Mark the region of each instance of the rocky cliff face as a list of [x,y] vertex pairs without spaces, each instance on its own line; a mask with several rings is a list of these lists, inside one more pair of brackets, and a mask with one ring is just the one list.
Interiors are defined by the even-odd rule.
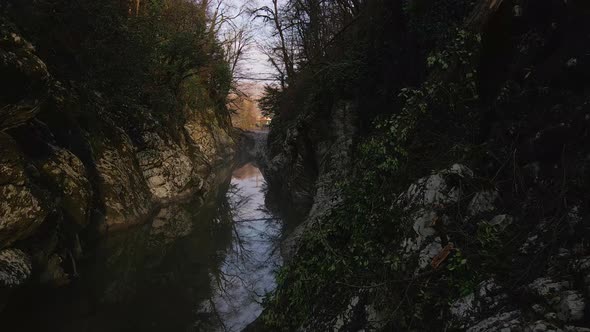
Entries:
[[[587,251],[583,250],[585,238],[574,236],[575,230],[583,226],[584,221],[579,206],[573,205],[563,221],[544,220],[522,234],[515,230],[523,228],[524,220],[531,212],[526,207],[514,214],[507,214],[506,199],[496,188],[472,192],[468,189],[478,182],[478,175],[464,165],[456,164],[450,167],[418,180],[399,196],[398,203],[405,208],[403,233],[407,237],[398,243],[398,251],[403,255],[402,269],[411,273],[413,282],[437,279],[431,274],[444,273],[440,266],[457,263],[453,256],[458,251],[469,252],[464,236],[477,239],[482,231],[497,237],[498,246],[507,249],[504,256],[495,258],[505,260],[510,270],[487,274],[487,279],[474,286],[473,291],[449,303],[445,309],[449,312],[444,325],[439,328],[474,332],[493,331],[587,331],[586,313],[588,300]],[[371,331],[388,330],[388,313],[378,309],[375,299],[379,297],[379,291],[369,287],[351,296],[346,305],[330,324],[334,331],[357,331],[358,326]],[[553,241],[551,233],[561,221],[570,235],[553,250],[548,253],[549,243]],[[521,266],[526,266],[528,275],[522,275]],[[458,264],[467,264],[465,260]]]
[[[354,206],[364,197],[342,197],[335,184],[344,177],[350,177],[353,186],[362,186],[363,174],[354,173],[360,148],[351,143],[372,139],[404,144],[401,139],[390,139],[404,123],[403,119],[367,138],[356,133],[354,120],[344,127],[338,109],[322,109],[286,122],[274,123],[270,138],[270,182],[305,213],[304,222],[286,241],[286,252],[295,262],[288,266],[267,318],[277,326],[312,331],[589,331],[588,226],[590,221],[587,189],[590,156],[586,141],[590,134],[587,81],[590,66],[586,59],[589,50],[578,41],[589,39],[588,4],[580,2],[488,1],[477,1],[472,13],[467,16],[461,34],[477,25],[482,47],[472,76],[477,75],[475,103],[465,107],[471,113],[483,114],[477,123],[468,122],[468,116],[457,117],[460,83],[453,86],[462,69],[451,61],[425,77],[425,98],[406,99],[406,107],[417,100],[423,115],[408,145],[420,147],[395,160],[395,145],[386,156],[403,165],[392,172],[378,163],[359,170],[407,177],[383,191],[378,182],[371,185],[375,193],[359,191],[373,198],[375,207]],[[453,93],[450,111],[441,108],[435,92],[441,85]],[[476,134],[462,142],[464,133],[451,133],[453,123],[468,124],[460,130]],[[451,139],[450,149],[464,150],[457,154],[441,150],[438,139]],[[349,119],[362,116],[364,105],[354,105]],[[434,141],[423,138],[436,131]],[[299,205],[303,196],[306,205]]]
[[352,144],[356,131],[355,124],[357,107],[351,102],[344,101],[335,105],[328,114],[321,117],[300,118],[288,125],[284,132],[275,132],[269,137],[270,153],[263,163],[265,176],[269,184],[269,198],[276,201],[270,203],[280,205],[280,209],[290,215],[286,219],[293,219],[292,223],[296,225],[284,241],[281,248],[284,259],[288,260],[296,254],[299,240],[303,233],[313,227],[314,223],[340,201],[340,194],[336,185],[350,174]]
[[122,115],[104,108],[107,102],[100,93],[76,88],[75,84],[67,88],[54,78],[30,44],[10,24],[0,23],[0,288],[0,304],[4,304],[7,291],[27,281],[57,285],[65,283],[76,270],[75,263],[89,244],[95,230],[106,231],[124,228],[143,222],[161,205],[199,193],[206,193],[212,184],[216,166],[223,161],[232,158],[235,143],[229,120],[216,115],[214,110],[184,109],[176,125],[165,124],[148,113]]

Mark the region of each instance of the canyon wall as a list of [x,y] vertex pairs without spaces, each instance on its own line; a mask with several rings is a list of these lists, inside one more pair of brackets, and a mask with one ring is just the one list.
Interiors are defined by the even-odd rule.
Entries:
[[76,83],[68,82],[67,86],[54,77],[31,44],[10,24],[2,22],[0,26],[0,171],[0,307],[5,304],[9,293],[24,283],[38,283],[53,286],[65,285],[76,274],[76,262],[90,250],[98,234],[125,228],[144,222],[164,204],[208,193],[215,182],[216,168],[232,160],[238,139],[225,113],[213,108],[193,108],[188,103],[180,105],[175,122],[166,122],[148,111],[134,113],[129,110],[108,108],[108,97],[97,91],[85,89]]

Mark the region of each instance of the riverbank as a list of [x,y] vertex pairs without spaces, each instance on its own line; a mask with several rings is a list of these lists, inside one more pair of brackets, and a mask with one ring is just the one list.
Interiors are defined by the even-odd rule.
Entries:
[[33,47],[12,25],[1,23],[0,27],[2,83],[19,82],[10,90],[12,94],[0,111],[0,203],[0,309],[10,305],[10,299],[20,286],[27,284],[60,287],[72,281],[78,273],[78,262],[90,254],[102,235],[145,223],[162,208],[172,203],[206,195],[214,189],[220,165],[234,159],[240,135],[232,129],[226,110],[207,106],[195,107],[187,103],[165,119],[155,111],[130,112],[126,109],[114,108],[111,100],[100,92],[86,89],[74,82],[66,85],[55,78]]
[[93,254],[85,257],[78,266],[79,276],[71,284],[58,289],[44,288],[30,284],[21,289],[20,294],[0,316],[5,327],[21,331],[37,331],[42,328],[59,331],[114,331],[129,330],[156,331],[239,331],[256,318],[262,310],[261,303],[263,296],[274,289],[276,269],[282,264],[278,248],[283,224],[264,208],[265,181],[259,169],[247,160],[242,160],[237,164],[231,163],[219,169],[213,189],[205,196],[198,195],[182,204],[171,204],[163,208],[144,224],[110,234],[100,240]]

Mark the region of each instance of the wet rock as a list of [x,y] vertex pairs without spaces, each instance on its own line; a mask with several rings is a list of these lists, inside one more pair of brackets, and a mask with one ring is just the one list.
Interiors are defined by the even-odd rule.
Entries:
[[2,148],[2,153],[0,153],[0,248],[6,247],[18,240],[26,237],[33,233],[36,228],[42,223],[47,215],[50,208],[50,204],[45,194],[31,186],[29,180],[25,174],[24,157],[19,151],[14,141],[7,135],[0,132],[0,145]]
[[18,249],[5,249],[0,252],[0,287],[15,287],[21,285],[31,276],[32,268],[31,258],[24,252]]
[[52,156],[41,165],[42,176],[50,182],[52,186],[52,191],[61,198],[61,205],[66,213],[78,226],[83,227],[87,226],[92,194],[92,189],[86,173],[85,168],[79,158],[69,151],[58,147],[52,146]]
[[[82,254],[82,245],[87,246],[87,239],[94,239],[94,227],[90,228],[89,221],[96,219],[100,231],[112,231],[145,222],[156,206],[183,196],[187,188],[204,191],[214,180],[216,163],[231,158],[234,146],[230,124],[214,109],[201,110],[186,108],[186,114],[174,114],[179,123],[157,123],[151,118],[149,109],[127,114],[111,104],[110,97],[89,89],[84,82],[68,81],[66,85],[56,81],[43,61],[35,53],[34,48],[1,16],[0,21],[0,84],[2,92],[0,99],[0,251],[0,286],[12,286],[23,282],[31,275],[31,259],[35,268],[33,282],[51,286],[61,286],[71,281],[68,273],[77,274],[76,261]],[[151,239],[169,241],[190,231],[183,215],[177,214],[164,226],[162,220],[156,222]],[[11,292],[0,290],[0,309],[6,304],[5,295]],[[16,243],[27,250],[27,254],[8,248]],[[143,247],[150,247],[146,235]],[[85,234],[81,242],[78,234]],[[52,70],[61,70],[53,65]]]

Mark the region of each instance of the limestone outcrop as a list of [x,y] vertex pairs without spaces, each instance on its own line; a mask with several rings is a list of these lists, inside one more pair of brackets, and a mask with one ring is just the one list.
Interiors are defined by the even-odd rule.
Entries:
[[7,294],[26,281],[56,286],[63,285],[77,273],[76,262],[88,247],[86,239],[96,232],[106,232],[129,227],[144,222],[160,207],[168,203],[207,193],[215,183],[216,167],[233,158],[235,139],[229,120],[215,113],[213,109],[200,110],[187,108],[179,111],[177,123],[173,125],[159,120],[148,111],[125,116],[107,107],[108,101],[98,91],[86,91],[71,82],[66,86],[53,77],[33,46],[11,25],[2,21],[0,26],[0,159],[0,264],[0,307],[5,303]]

